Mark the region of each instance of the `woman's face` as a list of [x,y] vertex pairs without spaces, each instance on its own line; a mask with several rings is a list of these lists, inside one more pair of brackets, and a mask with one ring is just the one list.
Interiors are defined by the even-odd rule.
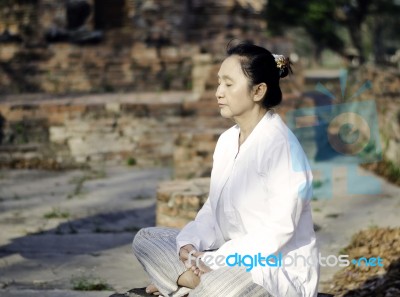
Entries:
[[221,65],[218,75],[219,85],[216,92],[216,95],[220,111],[222,117],[234,119],[242,116],[253,109],[256,103],[252,98],[252,95],[249,91],[249,80],[242,71],[238,55],[232,55],[225,59]]

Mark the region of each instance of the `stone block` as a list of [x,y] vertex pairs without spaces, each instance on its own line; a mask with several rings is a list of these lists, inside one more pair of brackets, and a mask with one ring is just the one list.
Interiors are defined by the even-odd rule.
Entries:
[[[209,178],[203,178],[199,179],[195,179],[186,181],[180,180],[164,182],[160,184],[157,193],[157,206],[156,210],[157,224],[164,226],[172,226],[181,228],[188,222],[194,219],[202,206],[205,202],[208,196],[209,184]],[[176,218],[176,222],[172,222],[172,218]]]
[[66,143],[67,140],[69,135],[65,126],[52,126],[49,128],[49,132],[50,142],[59,143],[57,144],[62,144]]
[[201,195],[197,196],[194,194],[190,195],[190,193],[188,196],[184,196],[183,199],[183,204],[186,210],[187,209],[192,209],[199,210],[200,208],[202,198]]
[[176,228],[180,229],[184,227],[190,220],[186,218],[172,216],[168,216],[163,214],[157,214],[156,219],[156,225],[158,226],[162,226]]
[[134,61],[140,65],[146,65],[150,63],[158,60],[158,57],[157,53],[156,48],[150,48],[145,46],[147,45],[139,43],[137,43],[132,47],[131,54],[131,59],[136,60]]
[[188,220],[188,222],[193,220],[195,219],[197,214],[199,210],[182,209],[180,209],[179,212],[179,216]]
[[90,147],[88,147],[88,143],[83,140],[83,138],[79,137],[72,137],[67,140],[67,143],[72,156],[76,158],[76,157],[81,156],[87,156],[89,151],[90,151]]
[[180,52],[178,47],[170,46],[166,47],[162,47],[160,51],[162,59],[165,60],[165,59],[170,60],[180,60]]
[[5,44],[3,43],[0,48],[0,61],[7,61],[12,59],[19,50],[19,46],[15,44]]
[[172,207],[168,205],[169,204],[162,201],[157,201],[156,209],[156,213],[163,214],[169,216],[177,216],[179,212],[179,208],[177,207]]

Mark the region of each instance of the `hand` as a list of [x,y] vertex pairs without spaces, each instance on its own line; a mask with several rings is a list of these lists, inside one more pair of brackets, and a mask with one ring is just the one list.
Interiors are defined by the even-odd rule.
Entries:
[[[200,259],[199,258],[196,262],[196,265],[198,266],[192,266],[191,269],[195,275],[199,276],[199,277],[204,274],[209,272],[213,270],[208,266]],[[204,254],[203,252],[202,254]]]
[[[188,245],[182,246],[180,249],[179,254],[180,260],[182,260],[187,268],[192,270],[195,275],[199,276],[205,273],[212,271],[201,259],[196,259],[199,257],[203,256],[205,252],[200,252],[196,250],[196,249],[193,245],[189,244]],[[190,258],[191,261],[189,263],[189,254],[193,255]]]
[[[195,247],[193,245],[189,244],[186,245],[181,247],[179,253],[179,257],[181,261],[185,262],[187,261],[189,257],[189,253],[192,252],[192,254],[197,251]],[[193,252],[191,251],[195,251]]]
[[195,260],[192,260],[192,264],[190,268],[194,273],[195,275],[200,276],[205,273],[212,271],[199,257],[203,256],[206,253],[202,252],[198,252],[198,251],[193,253]]

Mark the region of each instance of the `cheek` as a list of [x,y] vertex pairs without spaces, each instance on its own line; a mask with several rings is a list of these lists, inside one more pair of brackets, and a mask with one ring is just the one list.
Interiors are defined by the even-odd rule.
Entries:
[[228,96],[227,97],[229,101],[229,103],[234,104],[240,106],[245,105],[248,98],[248,96],[247,89],[246,89],[242,87],[235,87],[237,88],[232,88],[227,92]]
[[232,87],[228,89],[227,92],[228,95],[231,100],[237,100],[242,97],[243,93],[241,88],[239,87]]

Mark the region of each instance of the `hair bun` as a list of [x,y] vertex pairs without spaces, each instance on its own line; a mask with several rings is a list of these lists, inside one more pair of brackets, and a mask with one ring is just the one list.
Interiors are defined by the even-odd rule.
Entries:
[[286,77],[289,73],[289,72],[292,73],[291,64],[290,59],[289,58],[282,55],[273,54],[274,59],[278,69],[279,69],[279,74],[280,78]]

